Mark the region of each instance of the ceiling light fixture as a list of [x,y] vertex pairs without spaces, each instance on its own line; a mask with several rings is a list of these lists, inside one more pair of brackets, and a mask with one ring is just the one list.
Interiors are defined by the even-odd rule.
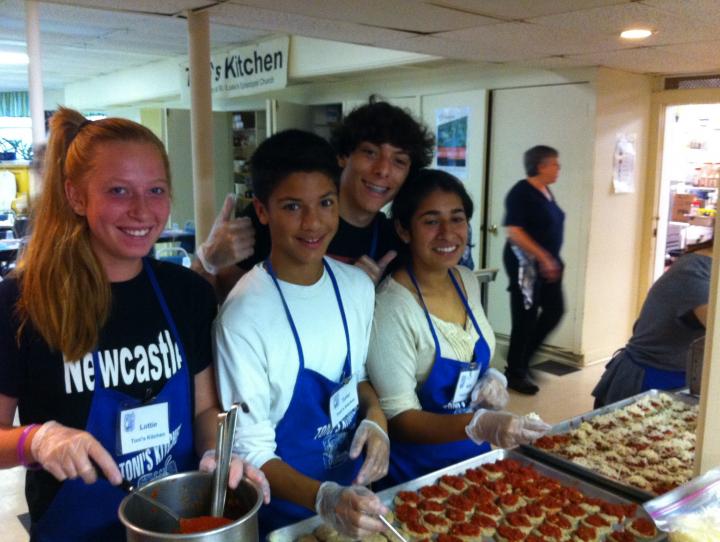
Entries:
[[624,39],[637,40],[644,39],[652,35],[652,31],[647,29],[639,28],[633,28],[621,32],[620,37]]
[[28,55],[24,53],[14,52],[8,52],[0,51],[0,64],[5,65],[21,65],[29,63],[29,59]]

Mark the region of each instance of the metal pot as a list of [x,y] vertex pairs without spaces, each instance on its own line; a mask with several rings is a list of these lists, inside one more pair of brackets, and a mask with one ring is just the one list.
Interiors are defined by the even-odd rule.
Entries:
[[[188,541],[221,542],[259,542],[257,514],[262,502],[262,492],[252,483],[244,479],[235,490],[228,489],[224,517],[235,520],[231,524],[205,532],[188,534],[168,534],[154,530],[157,515],[144,500],[131,494],[125,497],[120,505],[118,513],[121,522],[125,525],[128,542]],[[138,491],[150,496],[166,505],[181,517],[195,517],[209,514],[212,489],[212,475],[204,472],[192,471],[162,478],[143,486]]]

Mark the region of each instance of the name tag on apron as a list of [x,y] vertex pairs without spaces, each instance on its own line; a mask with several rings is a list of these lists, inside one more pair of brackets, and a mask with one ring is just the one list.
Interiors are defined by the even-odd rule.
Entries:
[[349,415],[353,413],[359,406],[359,401],[357,391],[357,384],[353,375],[336,392],[331,395],[330,402],[330,415],[332,427],[335,427]]
[[168,402],[163,402],[135,408],[121,410],[119,426],[121,451],[123,455],[143,450],[155,446],[168,444],[170,440],[168,409]]
[[468,400],[472,391],[479,378],[480,372],[480,366],[472,362],[468,368],[460,372],[457,382],[453,398],[453,403],[463,402]]

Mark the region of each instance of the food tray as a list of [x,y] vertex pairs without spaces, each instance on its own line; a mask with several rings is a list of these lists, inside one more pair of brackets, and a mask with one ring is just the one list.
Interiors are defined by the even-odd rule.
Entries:
[[[521,445],[521,449],[524,453],[579,476],[619,492],[637,501],[644,502],[658,496],[653,493],[633,486],[603,475],[557,455],[531,445]],[[654,397],[663,394],[669,394],[675,399],[693,405],[698,404],[698,399],[686,393],[678,392],[670,392],[652,389],[559,423],[553,426],[547,435],[554,435],[566,433],[579,427],[582,423],[595,417],[615,411],[633,403],[646,396]]]
[[[491,463],[503,459],[513,459],[526,465],[531,466],[544,475],[552,478],[567,486],[574,487],[590,497],[601,498],[610,502],[626,504],[631,503],[628,499],[591,484],[576,477],[539,462],[514,450],[497,449],[482,455],[469,459],[377,493],[381,501],[392,510],[394,496],[401,491],[415,491],[424,486],[433,484],[443,475],[461,474],[470,469],[486,463]],[[300,522],[273,531],[267,535],[267,542],[294,542],[299,536],[310,533],[323,523],[321,518],[316,515]],[[667,539],[664,534],[658,531],[657,537],[650,539],[644,539],[648,542],[659,542]],[[647,512],[639,506],[635,517],[650,519]],[[483,538],[483,541],[491,542],[493,538]]]

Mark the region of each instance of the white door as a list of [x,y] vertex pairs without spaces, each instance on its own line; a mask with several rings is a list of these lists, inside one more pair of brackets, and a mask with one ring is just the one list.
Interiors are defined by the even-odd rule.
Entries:
[[[488,91],[481,89],[469,91],[423,96],[422,101],[422,118],[426,125],[438,136],[438,121],[443,124],[443,114],[453,107],[453,114],[460,116],[467,114],[467,137],[465,153],[465,167],[451,172],[457,174],[465,184],[469,194],[474,204],[474,212],[470,222],[472,233],[472,257],[476,269],[482,267],[480,256],[483,235],[480,228],[483,223],[483,209],[486,135],[487,113],[487,101]],[[437,155],[433,159],[432,167],[437,167]]]
[[525,178],[522,153],[539,143],[551,146],[559,150],[561,169],[559,180],[551,189],[566,214],[564,243],[561,255],[566,265],[563,284],[566,301],[566,313],[560,325],[548,339],[549,344],[574,351],[579,348],[579,331],[575,328],[577,311],[581,305],[582,282],[585,250],[582,245],[586,237],[587,221],[583,213],[588,210],[591,199],[594,131],[594,93],[589,83],[498,90],[492,92],[489,161],[487,256],[487,267],[498,267],[500,271],[495,281],[490,283],[487,310],[490,322],[496,333],[509,335],[511,324],[507,276],[502,265],[502,253],[505,242],[505,234],[502,225],[505,195],[518,180]]
[[267,101],[266,107],[268,135],[272,135],[281,131],[292,128],[310,131],[313,131],[313,126],[311,110],[310,106],[271,99]]

